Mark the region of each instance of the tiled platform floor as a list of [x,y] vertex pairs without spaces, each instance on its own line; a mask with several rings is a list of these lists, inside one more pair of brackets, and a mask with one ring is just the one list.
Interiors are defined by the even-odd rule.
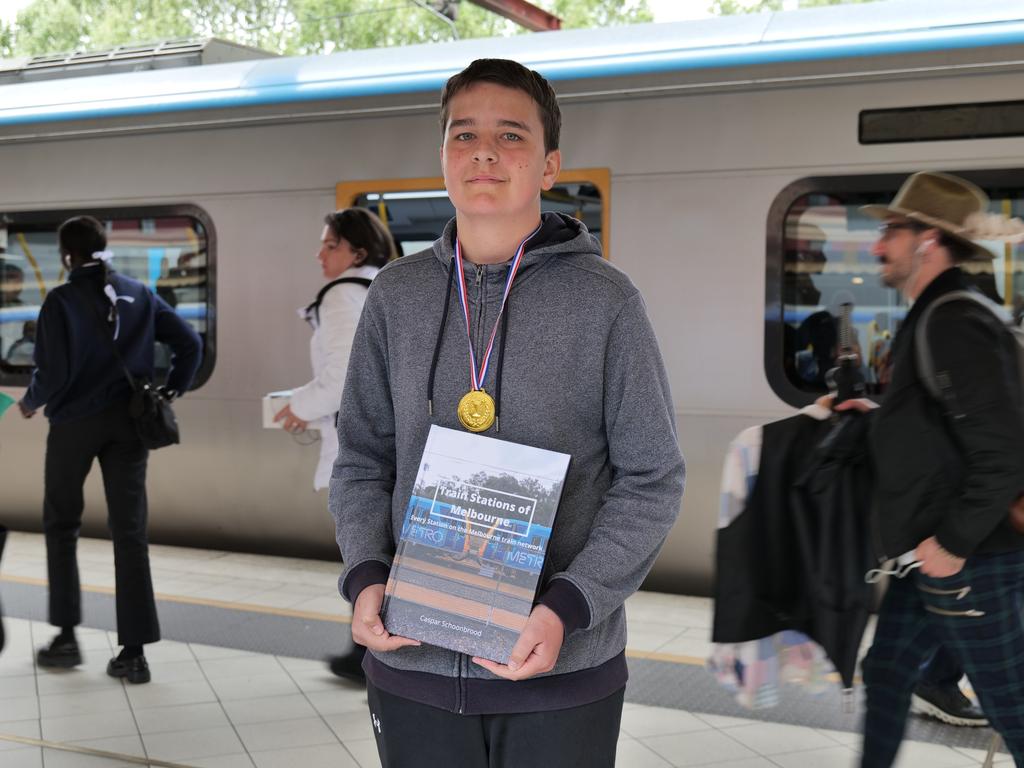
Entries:
[[[0,765],[4,768],[111,768],[121,766],[232,768],[290,767],[373,768],[379,766],[362,689],[336,680],[320,661],[259,654],[201,644],[166,641],[147,647],[154,682],[140,686],[127,685],[105,676],[105,664],[116,648],[116,634],[86,628],[79,631],[86,662],[69,673],[36,669],[33,650],[51,639],[54,629],[43,623],[7,618],[8,646],[0,658]],[[858,736],[853,733],[771,723],[627,703],[619,737],[618,768],[701,766],[717,768],[845,768],[856,765]],[[337,567],[327,563],[166,547],[152,547],[155,587],[163,598],[181,602],[249,609],[338,621],[339,648],[346,633],[347,605],[335,594]],[[641,592],[629,601],[630,656],[687,664],[697,662],[707,653],[711,606],[707,599]],[[45,555],[41,536],[15,533],[7,544],[0,583],[45,585]],[[901,753],[899,768],[966,768],[981,764],[981,751],[908,741]],[[82,540],[80,554],[82,581],[88,591],[108,591],[113,583],[110,544],[104,541]],[[996,765],[1013,765],[1004,754]]]

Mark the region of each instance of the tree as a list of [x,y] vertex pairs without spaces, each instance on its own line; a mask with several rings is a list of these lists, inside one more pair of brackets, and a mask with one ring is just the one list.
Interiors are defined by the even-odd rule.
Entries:
[[14,32],[13,27],[0,20],[0,59],[7,58],[13,56],[14,44]]
[[[180,37],[218,37],[284,54],[319,54],[341,50],[389,46],[467,38],[514,35],[526,30],[465,0],[459,1],[454,23],[434,9],[446,5],[435,0],[35,0],[20,12],[13,28],[0,26],[0,55],[34,55],[81,49],[94,49]],[[563,18],[565,28],[602,26],[653,20],[645,0],[535,0],[539,5]]]
[[[732,15],[756,13],[764,11],[779,11],[784,9],[784,0],[714,0],[708,11],[718,15]],[[796,4],[798,8],[803,8],[872,2],[876,0],[797,0]]]

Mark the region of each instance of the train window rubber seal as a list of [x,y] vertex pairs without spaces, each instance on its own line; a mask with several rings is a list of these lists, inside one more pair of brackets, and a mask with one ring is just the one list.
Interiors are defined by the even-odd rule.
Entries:
[[[206,240],[206,327],[203,342],[203,358],[190,391],[196,391],[210,379],[216,363],[217,335],[216,289],[217,281],[217,234],[212,218],[203,208],[191,203],[164,205],[148,205],[92,208],[87,206],[63,209],[39,209],[9,212],[0,212],[0,221],[8,228],[23,226],[48,226],[56,230],[61,222],[73,216],[88,215],[100,220],[184,218],[193,219],[202,226]],[[28,366],[16,366],[0,361],[0,386],[14,388],[27,386],[31,378],[32,367]]]
[[[812,404],[821,394],[801,389],[786,375],[784,364],[784,328],[783,284],[785,271],[785,235],[787,218],[796,203],[807,195],[818,194],[840,198],[844,195],[857,196],[871,195],[873,202],[889,202],[907,177],[922,168],[908,168],[905,172],[897,173],[805,177],[792,182],[779,192],[770,206],[766,224],[765,283],[763,369],[771,390],[786,404],[798,408]],[[993,199],[1010,195],[1024,199],[1024,168],[974,170],[948,169],[953,173],[978,185]],[[871,398],[883,402],[884,394]]]

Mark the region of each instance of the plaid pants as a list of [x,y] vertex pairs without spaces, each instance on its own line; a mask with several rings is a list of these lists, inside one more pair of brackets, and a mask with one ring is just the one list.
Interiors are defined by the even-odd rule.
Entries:
[[1024,592],[1024,551],[969,558],[960,574],[939,580],[916,572],[906,578],[891,580],[879,614],[874,642],[862,666],[867,702],[861,768],[887,768],[893,764],[902,739],[912,694],[919,677],[921,665],[941,644],[962,663],[989,721],[1002,736],[1018,767],[1024,765],[1024,619],[1021,611]]

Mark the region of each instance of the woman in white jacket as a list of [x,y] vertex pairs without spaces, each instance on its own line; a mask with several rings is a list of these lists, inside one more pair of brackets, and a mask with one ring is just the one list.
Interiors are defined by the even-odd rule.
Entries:
[[314,479],[314,489],[319,490],[328,486],[338,447],[335,416],[340,404],[354,334],[359,320],[369,284],[380,268],[396,255],[395,245],[386,227],[374,213],[364,208],[348,208],[326,215],[318,257],[326,283],[313,302],[299,313],[314,328],[310,346],[313,376],[310,382],[294,390],[289,405],[276,414],[275,421],[283,421],[283,428],[290,432],[300,432],[308,428],[318,429],[321,437],[320,456]]

